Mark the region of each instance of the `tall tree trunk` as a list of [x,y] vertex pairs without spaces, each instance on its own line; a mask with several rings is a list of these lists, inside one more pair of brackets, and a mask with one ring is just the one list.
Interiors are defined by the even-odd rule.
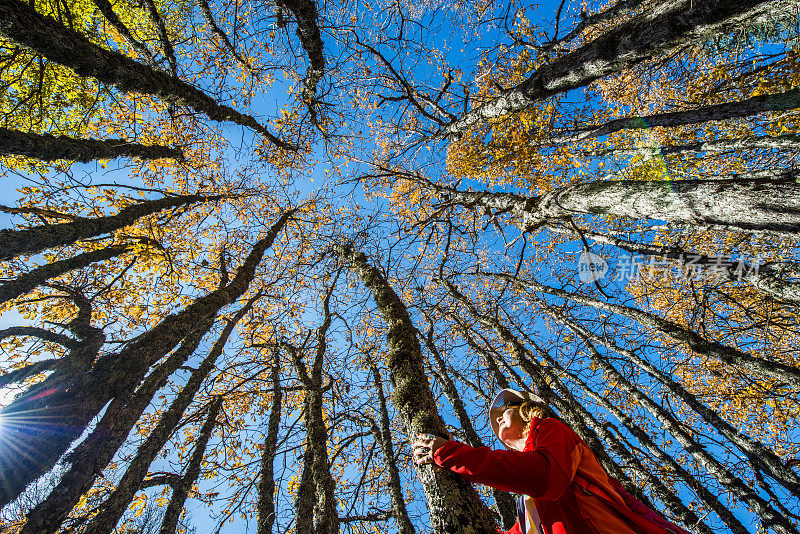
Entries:
[[530,77],[516,87],[503,91],[500,96],[477,107],[449,125],[444,131],[443,135],[458,136],[466,129],[480,122],[494,119],[529,108],[541,100],[587,85],[596,80],[616,73],[657,56],[668,53],[732,28],[746,21],[757,20],[770,14],[790,9],[792,1],[758,0],[711,0],[699,3],[688,0],[667,0],[657,4],[654,8],[602,34],[598,38],[563,56],[536,69]]
[[[429,351],[433,357],[436,367],[436,375],[445,395],[455,412],[460,424],[468,445],[477,448],[485,446],[475,430],[456,386],[450,377],[446,367],[445,361],[434,342],[433,335],[433,326],[431,325],[426,335],[422,336]],[[515,500],[509,493],[492,487],[492,494],[495,500],[498,515],[503,528],[510,529],[515,523],[517,519]]]
[[762,149],[771,150],[789,150],[793,151],[800,150],[800,136],[793,134],[774,136],[753,136],[749,137],[706,140],[680,144],[635,148],[621,148],[601,149],[583,152],[586,156],[601,157],[611,155],[620,157],[647,154],[652,156],[676,154],[682,154],[690,152],[698,152],[721,153]]
[[195,444],[195,448],[183,476],[172,487],[172,496],[163,516],[160,534],[175,534],[180,516],[185,504],[188,495],[200,474],[202,463],[209,440],[216,425],[216,419],[222,405],[222,396],[216,396],[210,405],[208,414],[204,423],[200,430]]
[[41,55],[51,61],[72,69],[81,76],[95,78],[100,81],[114,86],[122,92],[130,92],[155,96],[172,104],[188,106],[216,121],[230,121],[258,132],[278,147],[287,150],[296,150],[293,146],[281,140],[271,133],[253,117],[239,112],[228,106],[220,104],[204,93],[178,78],[139,63],[119,53],[106,50],[96,45],[83,36],[52,19],[39,14],[27,4],[17,0],[0,0],[0,35]]
[[323,323],[316,331],[316,340],[317,344],[310,375],[302,358],[302,351],[288,346],[295,369],[304,389],[304,402],[307,436],[305,457],[309,462],[304,468],[303,477],[308,476],[307,467],[311,470],[310,474],[314,489],[313,524],[313,532],[324,534],[339,534],[339,520],[335,495],[335,482],[331,473],[331,467],[328,455],[328,432],[324,421],[322,387],[322,371],[327,348],[326,335],[332,321],[332,317],[329,306],[331,296],[336,284],[337,275],[323,301]]
[[[537,229],[550,220],[569,217],[579,214],[598,214],[714,226],[723,229],[778,233],[794,237],[800,237],[800,185],[795,181],[800,171],[788,170],[784,171],[769,171],[770,176],[749,179],[679,180],[648,181],[632,180],[603,180],[565,186],[536,197],[525,197],[511,193],[458,191],[454,188],[422,182],[441,196],[444,203],[463,205],[472,209],[480,207],[490,212],[509,212],[520,218],[528,229]],[[421,181],[417,176],[409,179]]]
[[59,260],[36,268],[0,285],[0,304],[14,299],[32,290],[46,281],[71,271],[85,267],[93,263],[107,260],[121,255],[132,250],[132,246],[128,244],[116,244],[104,248],[83,253],[63,260]]
[[403,489],[392,443],[391,428],[387,403],[379,370],[370,355],[367,355],[368,361],[373,377],[373,382],[378,402],[378,408],[380,416],[379,425],[372,424],[372,430],[375,440],[379,443],[389,474],[389,491],[392,504],[393,516],[396,522],[399,534],[417,534],[409,517],[404,498]]
[[166,209],[180,207],[199,202],[206,202],[223,198],[223,195],[204,196],[200,195],[170,196],[155,200],[140,202],[122,209],[116,215],[93,218],[81,218],[72,222],[45,225],[18,230],[0,230],[0,260],[8,260],[22,254],[34,254],[49,248],[71,244],[81,240],[112,232],[130,225],[139,219]]
[[[625,130],[649,129],[655,127],[673,127],[692,124],[700,124],[710,121],[726,120],[747,117],[769,111],[785,111],[800,108],[800,89],[795,88],[782,93],[759,95],[745,100],[705,106],[690,110],[658,113],[642,117],[627,117],[613,120],[600,125],[554,132],[547,138],[546,143],[572,143]],[[767,136],[750,141],[742,140],[700,141],[690,144],[662,148],[661,153],[665,154],[689,151],[712,150],[738,150],[754,148],[796,148],[798,144],[798,137],[793,135],[780,138],[771,138]]]
[[301,98],[308,108],[313,120],[317,122],[316,111],[317,100],[316,95],[317,85],[324,75],[325,65],[325,59],[323,53],[323,43],[317,21],[318,16],[316,4],[313,0],[277,0],[276,4],[287,7],[295,17],[298,27],[297,32],[302,45],[309,57],[309,64],[303,82],[303,88],[301,92]]
[[260,467],[260,478],[258,484],[258,515],[257,534],[272,534],[272,529],[276,516],[274,497],[275,485],[273,464],[277,451],[283,393],[280,382],[280,350],[274,350],[271,378],[273,394],[268,423],[268,429],[264,441]]
[[28,133],[0,127],[0,154],[7,155],[19,155],[37,159],[42,161],[67,160],[86,163],[102,159],[114,159],[120,157],[127,157],[151,160],[166,158],[182,161],[184,157],[182,150],[160,145],[146,145],[130,142],[120,139],[111,139],[103,140],[74,138],[62,135],[58,136],[47,134]]
[[216,361],[222,353],[230,335],[238,322],[249,310],[253,303],[252,299],[230,320],[221,333],[208,355],[192,373],[183,388],[168,408],[164,411],[157,424],[145,441],[139,448],[113,492],[99,507],[98,512],[82,531],[86,534],[107,534],[111,532],[124,513],[135,494],[140,488],[146,476],[150,465],[175,431],[185,411],[194,399],[201,386],[214,369]]
[[[416,337],[416,330],[405,306],[378,269],[368,263],[365,253],[355,251],[350,244],[339,246],[337,251],[340,256],[361,279],[372,294],[379,310],[388,325],[387,339],[389,346],[387,365],[394,390],[393,400],[408,435],[413,436],[417,433],[431,433],[446,436],[447,432],[445,425],[438,413],[424,368],[420,345]],[[496,534],[496,527],[492,512],[482,503],[474,489],[460,477],[448,472],[435,470],[427,465],[416,467],[416,471],[423,485],[434,532],[449,533]]]
[[780,381],[796,387],[800,387],[800,369],[783,363],[766,360],[718,342],[708,340],[691,330],[653,314],[634,308],[605,302],[600,300],[544,285],[532,280],[524,280],[504,274],[490,274],[493,276],[511,281],[519,286],[594,307],[632,319],[647,327],[660,332],[687,345],[695,352],[717,358],[730,365],[734,365],[763,377]]
[[107,466],[126,439],[135,424],[147,408],[158,390],[163,387],[169,377],[193,354],[205,334],[214,323],[210,321],[187,336],[173,354],[155,368],[132,394],[124,391],[111,402],[94,430],[66,457],[70,468],[60,477],[59,482],[46,498],[28,513],[26,522],[19,534],[48,534],[55,533],[84,493],[89,491],[95,479]]

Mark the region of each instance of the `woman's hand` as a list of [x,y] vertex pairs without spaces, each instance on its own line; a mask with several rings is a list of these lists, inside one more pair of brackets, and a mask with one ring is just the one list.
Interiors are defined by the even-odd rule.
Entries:
[[448,441],[432,434],[417,434],[417,440],[412,444],[414,461],[416,465],[421,465],[433,463],[433,456],[436,450]]

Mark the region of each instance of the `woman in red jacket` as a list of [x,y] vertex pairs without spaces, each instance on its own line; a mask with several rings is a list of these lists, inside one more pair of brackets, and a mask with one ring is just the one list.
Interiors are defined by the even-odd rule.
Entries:
[[566,425],[556,417],[542,399],[530,393],[506,389],[499,393],[490,409],[490,420],[495,434],[509,450],[492,450],[487,447],[474,448],[455,441],[448,441],[432,435],[419,435],[414,445],[414,458],[417,465],[432,463],[460,475],[468,480],[526,496],[524,506],[518,506],[519,521],[505,534],[663,534],[671,532],[678,534],[685,532],[663,520],[658,524],[630,508],[617,490],[618,484],[607,475],[587,445]]

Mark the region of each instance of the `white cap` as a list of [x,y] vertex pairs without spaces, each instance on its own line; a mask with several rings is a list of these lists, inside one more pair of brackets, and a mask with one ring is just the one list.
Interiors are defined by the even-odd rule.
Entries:
[[519,391],[511,389],[505,389],[499,392],[491,404],[489,410],[489,418],[494,433],[499,438],[498,429],[499,431],[499,424],[497,420],[503,413],[505,405],[511,402],[518,401],[518,402],[529,401],[546,404],[542,398],[528,391]]

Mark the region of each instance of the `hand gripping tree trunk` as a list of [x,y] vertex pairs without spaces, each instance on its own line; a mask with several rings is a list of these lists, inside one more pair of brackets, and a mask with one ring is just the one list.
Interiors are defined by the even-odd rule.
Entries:
[[22,254],[34,254],[49,248],[71,244],[81,240],[109,233],[132,224],[139,219],[166,209],[180,207],[199,202],[206,202],[223,198],[223,195],[204,196],[200,195],[182,195],[178,196],[170,196],[155,200],[140,202],[124,208],[115,215],[95,218],[80,218],[73,222],[45,225],[19,230],[0,230],[0,260],[8,260]]
[[268,421],[268,429],[264,441],[260,467],[260,476],[258,484],[258,505],[257,534],[272,534],[272,529],[276,516],[274,500],[275,483],[273,463],[277,452],[283,392],[280,382],[280,351],[274,348],[271,377],[272,389],[272,399]]
[[111,402],[93,432],[73,450],[66,459],[70,467],[61,477],[57,485],[44,500],[28,513],[26,522],[19,534],[50,534],[56,532],[83,494],[88,491],[96,478],[107,466],[126,439],[135,424],[147,408],[158,390],[163,387],[170,375],[178,369],[194,352],[205,334],[214,323],[210,320],[204,325],[188,335],[174,353],[154,369],[134,392],[124,391]]
[[[34,445],[32,438],[19,439],[18,443],[25,444],[25,451],[15,451],[13,455],[0,455],[0,506],[7,504],[22,492],[27,485],[47,472],[106,404],[124,391],[135,389],[144,377],[147,370],[175,347],[187,336],[216,316],[221,308],[234,302],[244,294],[254,277],[263,255],[296,210],[287,211],[274,223],[265,236],[257,242],[231,281],[223,287],[197,299],[181,311],[164,319],[123,348],[120,352],[106,355],[98,359],[91,369],[84,371],[85,366],[70,372],[67,380],[64,374],[54,373],[0,412],[7,421],[19,410],[36,409],[37,419],[50,424],[34,425],[29,414],[25,422],[13,430],[19,435],[35,433],[41,445]],[[93,362],[104,341],[83,341],[75,351],[75,362]]]
[[202,461],[209,441],[216,424],[216,419],[222,405],[222,396],[216,396],[209,407],[208,414],[195,443],[195,448],[188,464],[185,472],[172,486],[172,496],[163,516],[160,534],[175,534],[180,516],[189,493],[197,480],[201,471]]
[[387,404],[380,373],[371,355],[367,355],[368,362],[373,376],[373,382],[377,398],[380,417],[379,425],[372,425],[372,430],[375,440],[379,443],[389,474],[389,491],[392,504],[393,516],[396,522],[399,534],[417,534],[410,519],[405,504],[402,485],[392,442],[391,426]]
[[216,361],[223,351],[224,347],[236,324],[249,310],[253,302],[252,298],[227,324],[207,356],[191,374],[185,385],[175,399],[162,415],[156,426],[138,450],[112,494],[99,507],[98,512],[83,530],[84,534],[107,534],[111,532],[124,513],[135,494],[140,488],[146,476],[150,465],[175,431],[185,411],[194,399],[201,386],[214,369]]
[[[421,349],[416,337],[416,330],[405,306],[378,269],[371,265],[363,252],[355,251],[350,244],[339,245],[336,251],[359,277],[371,292],[376,303],[388,326],[387,338],[389,346],[387,365],[394,390],[393,401],[399,413],[407,434],[412,437],[417,433],[430,433],[447,435],[447,430],[437,411],[436,406],[422,362]],[[496,534],[496,527],[492,512],[482,503],[474,489],[465,481],[456,475],[427,466],[415,468],[424,488],[434,532],[458,534]]]
[[216,121],[230,121],[249,128],[259,133],[279,148],[292,151],[296,148],[272,134],[252,116],[241,113],[228,106],[220,104],[206,94],[176,77],[141,64],[119,53],[106,50],[94,44],[85,37],[54,20],[38,13],[27,4],[17,0],[0,0],[0,35],[43,56],[49,60],[69,68],[84,77],[93,77],[104,83],[113,85],[120,91],[155,96],[171,104],[188,106]]
[[[433,326],[429,318],[429,329],[424,336],[420,333],[428,350],[433,357],[436,367],[436,371],[434,375],[438,380],[445,395],[455,412],[460,424],[468,445],[477,448],[485,446],[472,425],[472,421],[453,381],[450,377],[446,367],[445,361],[434,342],[433,335]],[[509,493],[492,487],[492,494],[495,500],[498,515],[503,528],[510,529],[517,520],[515,499]]]
[[536,69],[529,78],[514,88],[503,91],[499,97],[477,107],[452,123],[443,131],[443,135],[458,136],[466,129],[483,121],[496,119],[509,114],[527,109],[542,100],[576,88],[583,87],[600,78],[617,73],[648,59],[676,50],[730,29],[747,21],[757,20],[770,14],[791,9],[791,0],[711,0],[699,3],[688,0],[667,0],[658,3],[654,8],[602,34],[598,38],[563,56]]
[[660,332],[676,340],[686,344],[697,353],[712,356],[730,365],[734,365],[769,379],[774,379],[800,389],[800,369],[789,365],[760,358],[726,345],[705,339],[694,331],[650,313],[631,307],[609,303],[600,300],[544,285],[532,280],[524,280],[501,273],[493,273],[489,275],[509,280],[517,285],[534,291],[538,291],[578,303],[588,305],[611,313],[615,313],[634,320],[647,327]]
[[631,218],[685,223],[751,232],[770,232],[796,237],[800,236],[800,186],[796,181],[800,170],[768,171],[769,176],[746,179],[733,178],[706,180],[604,180],[565,186],[536,197],[525,197],[511,193],[461,191],[454,188],[431,183],[416,176],[410,178],[437,192],[442,199],[441,204],[463,205],[471,209],[479,207],[489,212],[510,213],[520,218],[527,229],[535,229],[551,220],[569,217],[579,214],[600,214]]
[[68,160],[86,163],[102,159],[114,159],[120,157],[127,157],[151,160],[166,158],[182,161],[184,157],[182,150],[160,145],[145,145],[126,141],[122,139],[84,139],[46,134],[27,133],[0,127],[0,154],[7,155],[20,155],[48,162],[56,160]]

